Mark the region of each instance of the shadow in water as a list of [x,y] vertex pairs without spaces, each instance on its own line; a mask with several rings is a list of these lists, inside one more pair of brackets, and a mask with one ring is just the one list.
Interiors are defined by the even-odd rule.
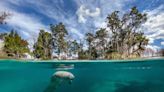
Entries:
[[60,85],[61,81],[60,79],[53,77],[52,77],[50,82],[46,89],[45,88],[44,92],[54,92],[59,85]]
[[71,84],[73,79],[74,79],[74,75],[72,73],[65,71],[58,71],[54,73],[54,74],[51,78],[51,80],[48,86],[47,87],[44,91],[45,92],[55,92],[55,91],[57,88],[58,87],[61,85],[62,85],[63,82],[67,82],[67,83]]
[[144,82],[140,83],[142,82],[133,81],[131,82],[130,82],[127,84],[117,84],[116,86],[117,90],[116,88],[115,92],[162,92],[164,89],[164,84],[160,83],[145,82],[143,83]]

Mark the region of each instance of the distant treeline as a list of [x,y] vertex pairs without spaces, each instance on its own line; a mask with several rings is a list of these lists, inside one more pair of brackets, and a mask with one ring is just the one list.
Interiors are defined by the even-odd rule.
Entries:
[[[48,32],[44,30],[40,30],[39,35],[36,42],[34,44],[33,48],[33,52],[30,52],[27,41],[22,39],[17,33],[17,32],[12,30],[9,34],[3,34],[1,38],[3,38],[5,43],[4,50],[8,55],[9,56],[20,57],[25,53],[31,53],[35,58],[44,59],[50,59],[57,58],[61,57],[61,59],[66,59],[71,56],[76,55],[78,56],[78,59],[118,59],[136,57],[140,57],[142,52],[145,50],[145,46],[147,45],[149,40],[144,36],[143,30],[139,30],[142,24],[146,22],[148,16],[144,13],[139,12],[139,11],[136,7],[132,7],[130,11],[121,16],[119,13],[119,11],[115,11],[108,15],[106,19],[107,23],[107,27],[105,28],[99,28],[95,33],[91,32],[86,33],[84,38],[85,42],[70,39],[68,39],[68,31],[63,23],[60,23],[55,25],[51,24],[50,27],[51,32]],[[83,46],[87,44],[87,48]],[[55,56],[52,54],[56,54]]]

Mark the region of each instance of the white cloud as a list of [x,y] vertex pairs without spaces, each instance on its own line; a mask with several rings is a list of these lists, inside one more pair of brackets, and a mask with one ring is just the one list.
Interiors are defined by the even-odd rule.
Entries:
[[164,8],[164,5],[162,5],[157,8],[153,10],[147,10],[143,12],[146,12],[148,15],[148,19],[144,25],[143,24],[144,28],[144,31],[147,37],[149,38],[150,42],[150,43],[154,43],[154,40],[161,39],[163,39],[164,41],[164,10],[163,12]]
[[146,48],[148,48],[154,51],[154,52],[158,52],[156,51],[160,50],[160,47],[155,45],[147,45]]
[[[63,22],[67,27],[71,27],[81,32],[78,33],[82,33],[84,34],[89,31],[94,30],[95,30],[96,27],[104,27],[105,25],[105,23],[104,22],[108,14],[114,11],[114,10],[118,10],[122,11],[124,6],[132,1],[130,0],[119,0],[115,1],[111,0],[74,0],[70,1],[77,7],[76,13],[75,15],[74,12],[76,12],[71,10],[73,9],[65,8],[68,5],[64,3],[63,0],[52,1],[38,0],[40,1],[30,0],[20,1],[18,0],[16,4],[22,5],[28,7],[29,9],[29,7],[42,14],[52,19],[52,21]],[[78,17],[76,14],[79,14]],[[46,8],[46,12],[45,10]]]
[[[54,23],[62,22],[65,24],[68,29],[68,32],[72,33],[72,35],[76,38],[83,39],[85,33],[88,32],[94,31],[98,28],[102,27],[103,28],[107,26],[105,21],[107,16],[107,15],[116,10],[119,10],[121,14],[122,14],[127,11],[125,7],[131,3],[135,1],[133,0],[70,0],[77,9],[65,8],[68,5],[63,1],[65,0],[50,0],[52,1],[41,0],[37,1],[37,0],[8,0],[3,0],[1,1],[0,2],[0,9],[14,13],[13,14],[13,16],[9,19],[7,20],[9,25],[12,27],[17,29],[24,38],[29,39],[33,39],[33,37],[38,37],[36,36],[38,33],[40,28],[42,28],[48,30],[47,26],[41,22],[38,16],[30,15],[32,14],[27,14],[17,11],[17,10],[14,6],[14,5],[18,7],[17,8],[21,6],[32,9],[37,12],[51,19],[51,23],[56,22]],[[147,12],[148,16],[148,20],[147,21],[143,26],[145,31],[144,31],[147,37],[150,41],[149,42],[154,44],[154,40],[159,39],[163,39],[164,41],[164,17],[164,5],[161,5],[161,6],[155,9],[151,10],[146,10],[143,12]],[[158,48],[159,47],[149,46],[148,47]],[[161,41],[161,45],[163,44]],[[9,5],[12,4],[13,6]]]
[[47,27],[42,24],[41,23],[38,19],[34,17],[29,15],[23,14],[16,12],[12,12],[12,16],[8,19],[7,20],[8,25],[10,25],[12,27],[17,29],[17,31],[21,32],[25,32],[22,34],[26,34],[27,37],[25,38],[29,38],[31,34],[36,34],[38,33],[40,29],[47,29],[45,28]]
[[78,39],[81,39],[85,36],[76,29],[71,27],[68,27],[68,30],[70,30],[72,34],[73,33],[75,35],[77,35]]
[[78,22],[81,23],[85,23],[87,21],[86,17],[96,17],[100,15],[100,8],[95,8],[95,11],[91,12],[91,10],[86,8],[84,5],[81,5],[79,9],[78,9],[76,13],[78,17]]
[[[97,30],[97,28],[104,27],[106,27],[106,23],[105,23],[107,15],[116,10],[119,10],[121,14],[126,11],[128,10],[124,9],[123,9],[126,5],[132,2],[132,0],[119,0],[115,1],[111,0],[72,0],[77,4],[77,8],[78,7],[76,12],[78,19],[78,23],[81,23],[78,25],[82,25],[85,24],[85,26],[86,30],[81,29],[83,30],[80,31],[85,31],[84,33],[88,32],[89,31]],[[85,12],[90,12],[88,13]]]
[[[8,26],[9,26],[17,31],[23,38],[28,40],[29,42],[33,40],[30,39],[37,38],[38,33],[40,29],[47,29],[47,27],[43,24],[42,23],[38,17],[28,14],[19,12],[11,6],[10,7],[10,3],[18,5],[21,3],[18,0],[14,2],[13,1],[9,1],[5,0],[7,1],[2,1],[0,4],[0,8],[1,10],[9,12],[11,15],[6,21]],[[9,29],[8,31],[10,31]]]
[[40,22],[37,18],[32,16],[19,13],[15,13],[17,12],[13,13],[13,17],[12,15],[11,17],[8,21],[7,19],[8,23],[8,25],[9,25],[17,30],[21,36],[29,42],[30,46],[30,48],[34,47],[32,46],[36,40],[38,36],[40,29],[44,29],[45,31],[49,31],[47,27],[48,26],[46,26]]
[[162,43],[160,44],[164,46],[164,42],[160,42]]
[[86,15],[93,17],[99,16],[100,14],[100,8],[95,8],[95,12],[92,12],[88,9],[86,9]]

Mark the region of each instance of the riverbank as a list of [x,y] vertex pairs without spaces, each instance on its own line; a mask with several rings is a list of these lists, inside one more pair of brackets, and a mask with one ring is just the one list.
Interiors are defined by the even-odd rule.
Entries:
[[164,57],[151,57],[147,58],[141,58],[131,59],[117,60],[42,60],[28,59],[0,59],[0,63],[1,61],[5,61],[8,60],[6,61],[17,62],[60,62],[58,63],[63,62],[129,62],[144,61],[148,61],[152,60],[150,61],[155,60],[164,59]]

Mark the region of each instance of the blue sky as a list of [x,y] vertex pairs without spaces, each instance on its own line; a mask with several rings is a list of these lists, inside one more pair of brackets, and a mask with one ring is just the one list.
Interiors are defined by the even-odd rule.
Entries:
[[164,48],[164,1],[162,0],[1,0],[0,3],[0,11],[6,11],[12,14],[12,16],[7,19],[7,25],[0,25],[0,32],[7,32],[14,28],[16,30],[17,30],[22,37],[32,43],[33,40],[35,40],[40,29],[44,29],[49,32],[49,24],[56,24],[60,22],[63,22],[68,30],[71,37],[75,39],[83,39],[85,33],[88,32],[95,32],[98,28],[102,27],[106,27],[106,19],[107,15],[116,10],[120,11],[120,14],[123,14],[128,11],[131,7],[136,6],[137,6],[141,13],[142,12],[146,12],[148,15],[148,20],[144,25],[143,23],[142,29],[145,33],[145,34],[150,40],[148,47],[154,49]]

